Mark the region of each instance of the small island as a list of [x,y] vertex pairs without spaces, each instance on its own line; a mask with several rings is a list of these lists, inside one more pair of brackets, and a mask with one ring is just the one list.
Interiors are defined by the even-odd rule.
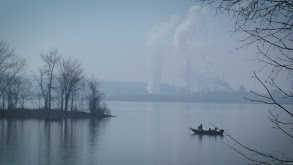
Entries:
[[92,118],[98,118],[111,117],[111,113],[105,102],[103,102],[104,94],[99,90],[100,84],[94,76],[87,76],[78,59],[64,58],[57,49],[52,49],[45,53],[41,53],[40,57],[42,61],[41,67],[32,75],[27,74],[27,64],[25,58],[16,55],[13,49],[6,43],[0,40],[0,118],[15,119],[30,119],[53,120],[71,119]]
[[108,114],[95,113],[79,112],[74,111],[72,112],[68,111],[39,109],[18,109],[14,110],[0,110],[0,120],[1,118],[12,119],[36,119],[50,121],[58,121],[64,119],[94,119],[92,118],[98,119],[108,117],[113,117],[112,115]]

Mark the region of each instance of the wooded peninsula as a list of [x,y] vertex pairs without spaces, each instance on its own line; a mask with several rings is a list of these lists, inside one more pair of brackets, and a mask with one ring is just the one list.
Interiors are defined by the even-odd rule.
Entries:
[[14,49],[10,48],[10,45],[0,40],[0,118],[29,119],[37,119],[56,120],[74,118],[94,118],[111,117],[111,112],[103,100],[104,94],[99,90],[100,84],[94,76],[89,77],[85,75],[84,71],[80,63],[77,59],[63,58],[60,54],[57,49],[52,49],[45,53],[41,53],[40,57],[42,61],[42,65],[34,75],[28,75],[26,70],[27,66],[25,58],[16,55]]

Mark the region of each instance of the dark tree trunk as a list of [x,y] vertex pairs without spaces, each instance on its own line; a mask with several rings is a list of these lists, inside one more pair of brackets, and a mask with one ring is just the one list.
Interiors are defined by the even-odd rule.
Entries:
[[64,94],[62,90],[61,97],[61,110],[64,110]]
[[65,111],[68,111],[68,103],[70,98],[69,95],[65,95]]
[[3,93],[2,98],[2,102],[3,100],[2,107],[4,110],[5,108],[5,95]]

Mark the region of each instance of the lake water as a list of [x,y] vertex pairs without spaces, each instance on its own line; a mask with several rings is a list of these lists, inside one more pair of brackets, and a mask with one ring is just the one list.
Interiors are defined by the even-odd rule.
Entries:
[[99,120],[91,120],[87,119],[79,120],[68,120],[60,122],[47,122],[39,120],[8,120],[4,119],[0,120],[0,165],[17,165],[21,164],[38,165],[80,165],[103,164],[125,164],[129,165],[146,164],[164,164],[168,165],[177,164],[248,164],[249,162],[240,155],[228,149],[226,144],[233,145],[234,143],[226,136],[222,137],[218,136],[204,136],[194,135],[189,129],[189,127],[196,127],[202,123],[205,130],[213,127],[208,121],[230,132],[232,136],[248,146],[268,152],[277,153],[284,153],[293,158],[293,149],[292,144],[289,138],[282,134],[276,129],[272,129],[272,124],[268,118],[269,114],[268,110],[274,111],[274,107],[261,104],[231,104],[185,103],[119,102],[108,102],[108,105],[116,117]]

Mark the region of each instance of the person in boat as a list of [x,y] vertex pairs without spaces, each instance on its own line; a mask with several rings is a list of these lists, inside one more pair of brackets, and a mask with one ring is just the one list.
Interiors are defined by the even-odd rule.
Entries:
[[216,126],[214,130],[217,131],[218,128]]
[[203,130],[202,123],[199,127],[198,125],[198,129],[200,130]]

